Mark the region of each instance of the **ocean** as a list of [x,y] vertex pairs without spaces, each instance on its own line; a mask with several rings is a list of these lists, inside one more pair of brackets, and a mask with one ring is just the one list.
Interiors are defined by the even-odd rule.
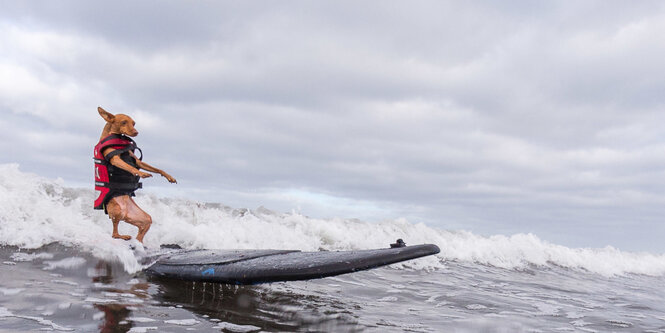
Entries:
[[[242,286],[162,280],[145,276],[142,265],[129,245],[141,247],[138,243],[111,239],[111,223],[103,213],[92,209],[94,190],[66,187],[63,182],[20,171],[16,164],[0,164],[0,332],[64,331],[83,332],[522,332],[665,332],[665,254],[625,252],[614,248],[572,248],[549,243],[532,234],[482,236],[461,230],[447,230],[402,220],[373,223],[352,219],[315,219],[296,213],[281,213],[262,208],[252,210],[229,207],[219,203],[205,203],[179,198],[165,198],[141,193],[134,199],[152,216],[154,223],[144,242],[149,251],[163,244],[177,244],[185,248],[339,250],[383,248],[400,237],[409,245],[433,242],[441,248],[440,254],[368,271],[315,280]],[[135,235],[135,228],[122,222],[120,232]]]

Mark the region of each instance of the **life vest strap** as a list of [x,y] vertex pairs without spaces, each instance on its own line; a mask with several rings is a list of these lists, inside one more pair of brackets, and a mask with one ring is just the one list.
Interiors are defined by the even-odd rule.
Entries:
[[120,155],[131,150],[133,150],[133,148],[131,145],[127,147],[122,149],[117,149],[108,153],[104,156],[107,161],[109,161],[115,156]]
[[[110,161],[112,157],[131,151],[133,154],[137,149],[141,156],[136,156],[138,160],[142,160],[143,155],[142,151],[136,144],[134,140],[124,135],[116,134],[111,134],[99,142],[98,145],[99,153],[108,161]],[[113,147],[116,149],[103,156],[103,150],[109,147]]]
[[119,183],[99,182],[95,182],[95,186],[98,186],[108,188],[114,190],[131,190],[131,191],[142,188],[142,184],[141,182],[135,183]]

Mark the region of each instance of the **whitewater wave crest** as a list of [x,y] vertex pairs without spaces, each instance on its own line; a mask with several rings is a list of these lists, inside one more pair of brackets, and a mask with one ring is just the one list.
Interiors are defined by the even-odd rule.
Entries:
[[[552,265],[589,271],[607,276],[628,274],[665,275],[665,255],[626,252],[610,247],[598,249],[584,248],[570,248],[543,241],[533,234],[499,235],[484,237],[465,231],[453,231],[434,228],[421,223],[411,223],[403,219],[374,223],[350,219],[315,219],[296,213],[277,213],[261,207],[254,210],[232,208],[219,203],[203,203],[184,199],[160,198],[153,195],[139,194],[135,200],[141,207],[152,215],[154,223],[145,239],[146,247],[157,247],[161,244],[178,244],[186,248],[283,249],[298,249],[303,251],[368,249],[385,247],[397,238],[402,238],[409,244],[433,243],[441,247],[441,253],[434,257],[423,258],[394,266],[421,269],[434,269],[443,267],[448,260],[464,261],[510,269],[522,269],[533,265],[542,266]],[[142,267],[124,241],[111,239],[111,223],[103,213],[92,209],[94,190],[65,187],[63,180],[53,180],[20,171],[18,164],[0,164],[0,244],[34,249],[53,242],[80,248],[100,258],[121,261],[128,272],[139,271]],[[120,233],[135,235],[137,229],[122,222]]]

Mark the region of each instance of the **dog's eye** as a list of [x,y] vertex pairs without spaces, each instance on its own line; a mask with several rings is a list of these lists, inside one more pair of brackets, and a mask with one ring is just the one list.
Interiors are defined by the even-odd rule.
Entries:
[[122,125],[126,125],[127,123],[127,121],[125,120],[121,122]]

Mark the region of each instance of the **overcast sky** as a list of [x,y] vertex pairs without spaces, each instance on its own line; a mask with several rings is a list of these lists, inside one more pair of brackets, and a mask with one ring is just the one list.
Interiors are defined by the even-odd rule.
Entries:
[[531,232],[549,241],[570,246],[612,246],[630,250],[665,251],[665,49],[665,3],[658,1],[268,1],[257,2],[183,1],[0,1],[0,163],[19,163],[22,170],[52,178],[60,177],[73,186],[92,186],[92,152],[105,122],[97,115],[96,106],[135,117],[140,134],[136,139],[148,162],[171,173],[180,183],[172,186],[159,176],[144,181],[145,192],[251,208],[262,206],[279,211],[298,211],[307,216],[358,218],[371,221],[401,218],[453,230],[467,230],[486,235]]

